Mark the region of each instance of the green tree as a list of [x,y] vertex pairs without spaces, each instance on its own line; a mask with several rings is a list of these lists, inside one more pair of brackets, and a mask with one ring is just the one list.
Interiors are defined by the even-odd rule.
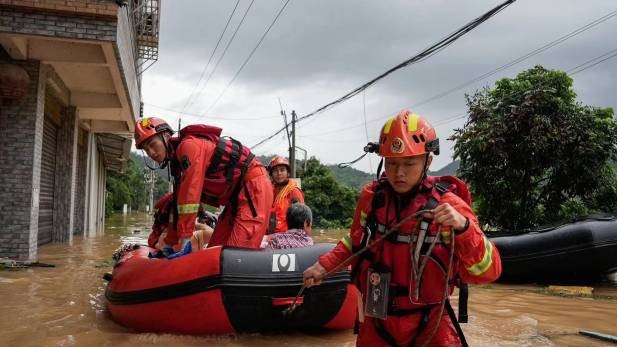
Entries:
[[106,213],[108,216],[111,212],[121,210],[124,204],[128,204],[133,210],[143,209],[147,203],[148,195],[148,188],[145,181],[143,170],[136,163],[132,156],[127,163],[127,167],[124,173],[110,172],[107,177],[106,190],[107,190],[106,203]]
[[305,194],[305,199],[307,203],[311,208],[313,212],[314,222],[316,226],[324,228],[343,228],[350,227],[358,195],[358,191],[350,187],[339,183],[330,169],[321,163],[316,158],[312,157],[307,162],[307,167],[306,172],[301,172],[302,182],[302,187]]
[[475,206],[482,221],[496,228],[523,229],[570,218],[591,212],[612,212],[617,210],[616,175],[612,163],[616,156],[617,128],[611,108],[599,108],[583,105],[576,102],[571,79],[566,73],[537,66],[521,73],[514,79],[506,78],[497,81],[494,88],[487,88],[467,97],[469,118],[464,127],[456,130],[451,139],[455,140],[455,157],[460,159],[459,175],[469,183],[476,200]]

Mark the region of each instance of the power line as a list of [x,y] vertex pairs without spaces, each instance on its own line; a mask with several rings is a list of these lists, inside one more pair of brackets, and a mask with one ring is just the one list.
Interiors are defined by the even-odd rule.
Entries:
[[[572,75],[579,73],[588,69],[617,56],[617,48],[616,48],[602,55],[587,61],[569,70],[569,74]],[[604,58],[600,60],[597,60],[601,58]]]
[[[364,126],[365,130],[365,135],[367,144],[370,140],[367,123],[366,108],[366,99],[365,97],[366,91],[363,91],[362,95],[363,109]],[[372,160],[370,156],[369,158],[369,168],[371,173],[373,173]]]
[[[356,95],[392,73],[398,70],[423,60],[435,54],[451,44],[455,41],[516,1],[517,0],[508,0],[492,9],[468,23],[459,29],[433,45],[416,55],[393,67],[369,81],[358,87],[341,97],[317,109],[310,113],[299,118],[297,121],[302,121],[318,114],[333,106],[348,100]],[[266,138],[253,146],[253,148],[262,144],[283,131],[285,128],[281,128],[272,135]]]
[[255,0],[251,0],[250,4],[245,11],[238,25],[234,31],[231,38],[227,43],[222,53],[214,67],[210,72],[203,86],[200,91],[197,95],[196,100],[205,89],[219,65],[225,56],[228,50],[235,38],[245,20],[246,17],[252,7]]
[[266,119],[272,119],[277,118],[280,116],[257,117],[251,117],[253,118],[245,117],[239,117],[235,118],[229,117],[217,117],[207,116],[196,114],[190,113],[186,113],[170,108],[164,107],[149,103],[144,102],[144,104],[155,108],[176,113],[187,116],[202,118],[209,118],[213,120],[220,120],[243,121],[260,121]]
[[[474,83],[485,79],[497,73],[515,65],[529,58],[545,51],[602,23],[611,18],[617,16],[617,9],[584,25],[567,34],[556,39],[509,62],[504,64],[497,68],[460,84],[452,88],[434,95],[407,107],[407,108],[412,109],[439,99],[465,87]],[[351,126],[346,126],[345,128],[341,128],[318,134],[313,134],[303,135],[306,137],[323,135],[338,132],[342,130],[349,129],[358,128],[364,125],[364,123],[358,123]],[[372,123],[390,117],[395,111],[380,117],[369,120],[368,123]],[[572,75],[581,71],[570,73],[580,67],[592,61],[586,61],[573,69],[566,71]],[[612,54],[612,50],[604,55]],[[593,58],[598,59],[604,56]],[[607,58],[609,60],[612,56]],[[601,60],[598,64],[602,62]]]
[[206,113],[216,106],[216,105],[225,93],[233,83],[259,47],[265,38],[280,16],[288,4],[290,0],[286,0],[286,1],[279,11],[276,16],[263,34],[260,39],[242,64],[233,77],[216,99],[212,105],[207,109]]
[[234,15],[239,4],[240,0],[237,0],[235,5],[231,13],[228,18],[224,28],[219,37],[215,46],[215,47],[202,71],[199,79],[188,98],[182,110],[183,113],[186,109],[186,108],[193,104],[194,101],[189,104],[190,101],[202,80],[216,52],[223,37],[226,32],[230,22]]
[[[617,47],[605,53],[595,57],[577,65],[576,66],[565,71],[567,73],[571,75],[579,73],[595,66],[610,59],[617,57]],[[338,132],[345,130],[359,127],[364,125],[364,123],[360,123],[355,125],[320,133],[300,136],[302,138],[306,138],[316,136],[320,136]],[[468,114],[464,113],[458,115],[440,120],[431,124],[435,127],[444,125],[457,120],[465,118]],[[528,91],[519,91],[506,94],[504,97],[510,97],[526,93]],[[370,121],[368,123],[377,121],[382,119],[377,118]],[[350,141],[337,141],[337,143],[344,143]],[[537,86],[542,88],[542,85]],[[391,117],[392,113],[388,116]]]
[[614,11],[591,22],[565,35],[538,48],[499,67],[469,80],[443,92],[437,94],[412,105],[410,108],[414,108],[434,101],[474,83],[485,79],[497,73],[515,65],[547,50],[566,41],[567,40],[580,34],[596,26],[617,15],[617,10]]
[[444,48],[450,45],[457,40],[510,5],[517,0],[508,0],[475,19],[440,41],[413,57],[395,66],[336,100],[329,103],[306,115],[299,118],[298,121],[312,117],[337,104],[345,101],[353,97],[367,88],[394,72],[407,66],[423,60],[435,54]]

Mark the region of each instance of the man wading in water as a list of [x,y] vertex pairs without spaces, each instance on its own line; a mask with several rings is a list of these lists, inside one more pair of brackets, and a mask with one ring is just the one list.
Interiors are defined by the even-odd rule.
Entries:
[[369,144],[385,161],[385,176],[365,186],[359,198],[349,236],[342,239],[333,250],[321,256],[318,261],[304,272],[305,285],[310,286],[319,284],[325,274],[343,262],[353,254],[408,217],[421,210],[429,211],[407,221],[396,231],[361,255],[352,265],[352,275],[362,294],[365,318],[360,321],[357,346],[461,346],[466,344],[447,298],[458,283],[487,283],[496,280],[502,271],[498,251],[484,235],[470,206],[469,192],[463,182],[452,176],[436,177],[426,176],[433,154],[439,154],[439,143],[434,129],[424,118],[404,110],[386,122],[381,131],[379,144]]

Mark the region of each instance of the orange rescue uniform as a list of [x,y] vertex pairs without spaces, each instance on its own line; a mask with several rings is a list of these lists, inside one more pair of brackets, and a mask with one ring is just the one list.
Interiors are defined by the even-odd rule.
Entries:
[[297,184],[293,179],[289,179],[286,185],[274,185],[274,201],[272,209],[272,214],[276,221],[276,226],[274,232],[285,232],[289,229],[286,220],[286,216],[287,210],[292,203],[299,203],[304,204],[304,195],[301,189],[297,185]]
[[[219,246],[229,246],[258,249],[268,226],[268,219],[273,199],[273,189],[266,170],[258,159],[254,158],[249,162],[245,175],[231,186],[222,174],[220,178],[209,178],[206,173],[212,161],[217,144],[206,138],[194,136],[185,136],[179,144],[174,145],[176,149],[174,155],[182,170],[177,196],[178,215],[177,228],[177,237],[188,238],[192,236],[200,202],[209,203],[212,196],[212,192],[216,192],[216,197],[217,204],[226,207],[218,221],[208,247]],[[234,215],[232,209],[234,194],[237,199],[237,207]],[[239,189],[235,189],[239,183]]]
[[[359,327],[357,346],[391,346],[382,335],[389,335],[398,345],[405,346],[415,342],[417,346],[424,343],[435,326],[439,303],[444,299],[443,294],[446,283],[444,267],[448,266],[449,261],[451,233],[450,229],[441,229],[431,222],[426,236],[441,236],[441,241],[434,248],[426,267],[420,284],[415,283],[411,273],[412,263],[410,248],[416,245],[410,241],[417,233],[418,219],[411,219],[400,228],[395,242],[385,240],[370,249],[373,258],[352,262],[352,273],[358,273],[357,282],[366,302],[367,295],[367,280],[369,267],[377,266],[391,270],[390,299],[387,320],[370,317],[366,317]],[[388,182],[375,182],[367,184],[361,193],[356,209],[349,236],[344,237],[332,251],[321,256],[318,261],[328,272],[341,263],[366,244],[365,228],[373,215],[372,238],[379,237],[379,226],[387,228],[397,224],[397,221],[423,208],[431,196],[440,204],[448,203],[469,220],[468,229],[454,237],[454,257],[449,284],[461,279],[464,283],[478,284],[491,282],[498,278],[501,272],[501,262],[497,249],[485,236],[479,227],[477,218],[468,204],[453,192],[436,193],[432,183],[438,180],[434,177],[427,177],[422,185],[421,190],[407,202],[390,189],[382,189],[384,204],[371,214],[373,198],[380,184],[384,187]],[[429,346],[460,346],[461,342],[448,315],[444,313]],[[411,301],[417,284],[420,286],[418,300]],[[451,294],[454,288],[451,284],[447,291]],[[427,323],[422,329],[422,319],[427,319]]]

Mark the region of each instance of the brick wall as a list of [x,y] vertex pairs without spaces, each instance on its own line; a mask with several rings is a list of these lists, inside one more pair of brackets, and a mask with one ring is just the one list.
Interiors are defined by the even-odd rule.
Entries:
[[36,259],[37,253],[39,198],[43,124],[44,117],[45,73],[40,62],[36,61],[2,61],[21,66],[28,72],[30,79],[28,94],[21,100],[10,105],[0,105],[0,164],[0,198],[0,256],[4,256],[21,259]]
[[75,107],[68,107],[65,111],[58,130],[56,160],[56,172],[54,194],[54,219],[52,240],[64,242],[72,240],[74,220],[74,215],[73,215],[75,199],[77,156],[77,124],[76,111]]
[[118,6],[113,0],[0,0],[0,6],[4,6],[39,12],[45,11],[46,12],[64,14],[76,14],[100,17],[113,17],[117,16]]
[[0,7],[0,32],[9,32],[38,35],[61,38],[76,39],[84,39],[116,42],[117,24],[115,20],[96,18],[70,17],[51,13],[31,12],[27,12],[6,8]]

